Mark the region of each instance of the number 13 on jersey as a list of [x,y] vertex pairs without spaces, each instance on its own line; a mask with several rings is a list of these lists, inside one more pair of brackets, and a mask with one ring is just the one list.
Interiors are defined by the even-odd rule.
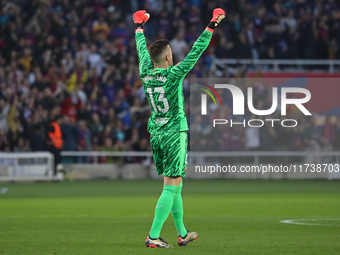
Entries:
[[[154,91],[151,90],[153,89],[149,87],[146,91],[149,93],[151,104],[154,111],[156,113],[160,112],[165,113],[169,111],[169,105],[168,101],[164,96],[165,91],[163,87],[158,87],[154,88]],[[155,103],[153,96],[153,93],[159,93],[158,99],[156,104]],[[160,102],[164,102],[163,103],[164,108],[161,108],[160,105],[158,105]]]

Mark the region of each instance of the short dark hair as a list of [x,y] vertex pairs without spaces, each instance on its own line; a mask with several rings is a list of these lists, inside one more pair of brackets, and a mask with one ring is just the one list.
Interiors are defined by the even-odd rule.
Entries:
[[163,40],[157,40],[156,42],[152,43],[149,49],[149,51],[150,57],[153,63],[157,63],[161,62],[161,58],[160,60],[161,55],[167,47],[169,44],[170,43],[166,40],[162,39]]

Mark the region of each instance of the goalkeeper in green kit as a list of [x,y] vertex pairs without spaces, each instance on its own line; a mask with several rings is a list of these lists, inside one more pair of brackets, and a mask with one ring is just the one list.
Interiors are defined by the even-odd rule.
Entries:
[[225,12],[220,8],[216,8],[213,13],[213,18],[205,30],[197,40],[188,54],[183,61],[174,66],[171,49],[167,40],[158,40],[151,45],[148,52],[145,38],[143,32],[143,24],[149,19],[150,15],[143,10],[137,12],[132,16],[136,25],[135,37],[139,58],[139,64],[140,76],[143,82],[144,87],[144,91],[150,104],[152,112],[148,124],[148,130],[151,134],[150,139],[153,155],[158,174],[164,174],[164,184],[163,191],[156,205],[155,214],[151,229],[145,243],[147,247],[158,248],[168,248],[173,247],[160,237],[160,233],[163,225],[171,212],[178,234],[178,246],[185,246],[190,242],[197,239],[198,234],[187,230],[183,223],[183,204],[181,195],[182,185],[182,181],[185,176],[187,168],[187,135],[188,127],[185,112],[182,82],[187,73],[191,70],[209,44],[215,28],[225,16]]

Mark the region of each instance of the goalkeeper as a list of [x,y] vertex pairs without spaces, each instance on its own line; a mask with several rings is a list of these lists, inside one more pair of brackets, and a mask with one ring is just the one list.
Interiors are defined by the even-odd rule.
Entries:
[[166,242],[159,236],[163,225],[171,212],[177,230],[178,238],[178,246],[185,246],[190,242],[197,239],[198,234],[187,230],[183,223],[183,206],[181,194],[182,186],[182,181],[185,176],[187,168],[187,135],[188,127],[185,114],[184,99],[183,95],[182,82],[187,73],[191,70],[209,44],[214,30],[221,20],[225,17],[225,12],[220,8],[216,8],[213,13],[213,18],[205,30],[197,40],[188,54],[183,61],[174,66],[171,49],[167,40],[158,40],[151,45],[148,52],[145,38],[143,32],[143,25],[148,20],[150,15],[144,10],[138,11],[132,16],[136,25],[135,37],[139,59],[139,64],[140,76],[143,82],[144,87],[144,91],[151,107],[151,114],[148,124],[148,130],[151,135],[150,140],[154,159],[158,174],[164,174],[164,182],[163,191],[156,205],[155,214],[151,229],[145,243],[147,247],[158,248],[168,248],[172,246]]

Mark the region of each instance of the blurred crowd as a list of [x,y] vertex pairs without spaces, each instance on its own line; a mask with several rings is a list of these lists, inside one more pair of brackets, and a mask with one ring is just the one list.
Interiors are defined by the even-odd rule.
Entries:
[[[213,63],[215,58],[273,58],[332,59],[339,58],[340,32],[339,0],[293,0],[289,1],[277,0],[188,0],[53,0],[1,0],[0,8],[0,150],[4,152],[13,151],[40,151],[45,149],[46,126],[52,118],[59,117],[64,142],[62,150],[71,151],[115,151],[122,150],[149,151],[148,133],[146,129],[150,108],[145,98],[138,70],[138,61],[134,38],[134,26],[132,22],[132,14],[139,9],[146,9],[153,17],[145,24],[145,34],[149,43],[155,40],[165,38],[169,40],[176,62],[182,60],[195,40],[209,22],[214,8],[220,7],[226,10],[227,18],[215,31],[211,44],[200,60],[184,82],[185,94],[188,95],[188,77],[230,77],[226,70],[217,70]],[[267,148],[273,148],[275,144],[271,138],[272,131],[263,131],[261,143],[274,143]],[[299,130],[294,132],[303,137],[312,132]],[[242,150],[246,149],[247,140],[234,149]],[[294,146],[299,142],[289,145],[301,150],[304,145]],[[308,122],[305,129],[313,129],[313,124]],[[329,131],[319,132],[321,136]]]

